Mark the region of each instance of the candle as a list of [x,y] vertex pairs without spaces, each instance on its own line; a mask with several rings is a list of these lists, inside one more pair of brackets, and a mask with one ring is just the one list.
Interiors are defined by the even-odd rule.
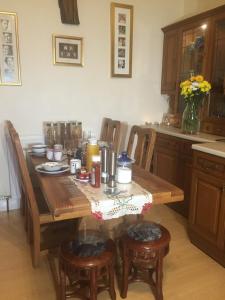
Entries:
[[132,176],[132,172],[130,168],[126,167],[118,167],[117,170],[117,179],[118,183],[124,183],[122,184],[130,183],[131,181]]

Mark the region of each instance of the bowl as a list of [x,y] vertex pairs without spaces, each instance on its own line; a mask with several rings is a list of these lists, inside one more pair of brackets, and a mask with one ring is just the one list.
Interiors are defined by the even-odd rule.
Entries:
[[36,144],[38,145],[33,145],[32,148],[32,152],[35,153],[42,153],[46,152],[46,148],[47,146],[43,144]]
[[47,162],[43,164],[42,165],[43,169],[50,172],[57,171],[61,170],[63,165],[61,163],[53,162]]

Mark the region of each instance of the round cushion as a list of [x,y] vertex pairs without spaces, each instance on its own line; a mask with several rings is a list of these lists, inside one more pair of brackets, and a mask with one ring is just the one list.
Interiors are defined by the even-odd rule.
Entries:
[[130,225],[127,230],[127,233],[129,237],[137,241],[146,241],[144,242],[150,241],[154,241],[160,239],[162,235],[162,232],[159,226],[156,226],[158,225],[154,223],[142,222],[140,223],[138,223]]

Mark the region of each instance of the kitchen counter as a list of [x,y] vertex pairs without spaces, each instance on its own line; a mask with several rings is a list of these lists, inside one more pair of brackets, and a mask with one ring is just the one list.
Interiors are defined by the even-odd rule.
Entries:
[[147,125],[144,127],[150,127],[155,129],[156,131],[157,132],[166,134],[177,137],[185,139],[199,142],[203,143],[207,142],[206,143],[216,142],[215,141],[223,139],[223,137],[204,133],[201,132],[195,135],[191,135],[182,133],[181,130],[182,129],[171,127],[172,126],[156,125]]
[[149,127],[154,128],[157,132],[180,138],[189,140],[197,142],[200,142],[200,144],[194,144],[192,145],[192,149],[200,151],[217,156],[225,158],[225,137],[219,136],[203,133],[201,132],[195,135],[191,135],[182,133],[181,129],[163,125],[147,125],[143,127]]
[[192,145],[192,149],[196,150],[210,154],[221,157],[225,158],[225,142],[213,142],[215,143],[210,142],[212,143],[195,144]]

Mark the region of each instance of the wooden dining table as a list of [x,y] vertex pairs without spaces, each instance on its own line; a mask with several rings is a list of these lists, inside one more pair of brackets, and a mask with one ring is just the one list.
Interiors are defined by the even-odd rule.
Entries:
[[[76,218],[80,218],[91,215],[91,206],[88,200],[69,177],[71,175],[69,171],[62,174],[54,175],[43,174],[36,171],[34,167],[46,162],[46,158],[34,156],[30,154],[29,159],[31,171],[36,178],[39,186],[44,196],[49,209],[51,218],[55,220],[62,220]],[[132,171],[132,180],[152,194],[153,205],[169,203],[183,200],[184,196],[183,191],[177,187],[137,166],[133,164]],[[43,218],[49,218],[49,215],[43,216]]]

